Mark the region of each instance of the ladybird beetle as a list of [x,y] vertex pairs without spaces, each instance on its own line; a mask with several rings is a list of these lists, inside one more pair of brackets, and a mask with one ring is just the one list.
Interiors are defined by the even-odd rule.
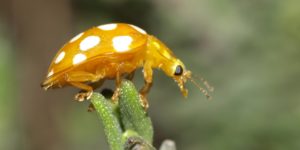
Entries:
[[[146,96],[152,85],[153,68],[157,68],[163,70],[167,76],[172,77],[177,83],[183,95],[186,97],[188,92],[184,85],[188,78],[202,90],[206,96],[209,96],[207,91],[201,87],[195,82],[191,76],[191,71],[187,71],[181,60],[177,59],[170,49],[154,36],[148,34],[142,29],[134,25],[122,23],[113,23],[90,28],[90,29],[75,36],[60,49],[54,58],[48,70],[47,78],[45,80],[41,85],[45,90],[52,88],[62,87],[66,85],[70,85],[78,88],[84,91],[76,94],[75,99],[79,101],[82,101],[90,98],[95,88],[99,87],[104,80],[109,79],[115,79],[116,83],[116,88],[112,97],[113,101],[117,99],[119,91],[121,79],[126,75],[131,75],[132,77],[137,68],[142,67],[145,83],[140,92],[143,107],[148,107]],[[91,83],[100,83],[97,87],[93,87]]]

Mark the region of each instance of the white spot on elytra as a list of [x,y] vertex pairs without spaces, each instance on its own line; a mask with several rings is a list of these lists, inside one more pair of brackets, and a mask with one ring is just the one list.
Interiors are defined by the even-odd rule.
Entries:
[[114,49],[118,52],[125,52],[129,50],[130,49],[129,47],[133,40],[132,37],[128,36],[116,36],[118,37],[114,37],[113,40],[113,45]]
[[53,75],[54,73],[53,69],[48,73],[47,77],[49,77]]
[[102,25],[98,26],[99,29],[106,30],[114,30],[117,26],[117,24],[105,24],[107,25]]
[[76,54],[73,58],[73,65],[75,65],[80,63],[86,60],[86,56],[83,54]]
[[141,28],[134,25],[130,25],[130,26],[139,32],[143,34],[147,34],[145,30],[141,29]]
[[87,37],[83,40],[81,41],[80,46],[80,50],[85,51],[89,49],[94,47],[100,43],[100,37],[96,36],[89,36]]
[[63,50],[57,57],[55,61],[55,64],[57,64],[62,61],[65,55],[65,52]]
[[70,43],[75,41],[80,38],[83,34],[84,33],[81,33],[77,35],[70,40]]

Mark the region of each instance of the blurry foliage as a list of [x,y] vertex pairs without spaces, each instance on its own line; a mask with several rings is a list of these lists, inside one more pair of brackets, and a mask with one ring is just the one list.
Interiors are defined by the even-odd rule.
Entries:
[[[190,1],[168,0],[161,1],[117,0],[88,0],[73,0],[72,3],[75,14],[74,19],[77,32],[96,25],[108,22],[129,22],[144,28],[150,33],[155,35],[165,42],[193,73],[202,75],[216,88],[212,101],[207,101],[194,85],[188,85],[190,95],[186,101],[181,95],[178,88],[174,82],[160,71],[155,71],[154,78],[154,85],[149,96],[149,114],[152,118],[154,126],[154,142],[156,146],[160,145],[163,139],[169,138],[175,140],[178,149],[193,150],[248,150],[296,150],[300,149],[300,119],[300,68],[300,7],[300,0],[258,0],[246,1],[230,0],[220,1],[214,0],[210,1],[188,0]],[[0,76],[1,80],[0,91],[2,97],[0,101],[0,128],[1,136],[0,149],[10,149],[16,142],[11,138],[7,137],[15,134],[14,123],[15,112],[19,106],[14,105],[14,97],[10,93],[11,87],[16,81],[12,75],[11,65],[16,58],[12,58],[9,38],[1,33],[0,40]],[[103,132],[99,127],[94,115],[84,112],[87,105],[72,103],[66,116],[66,120],[62,120],[62,126],[71,149],[94,149],[103,146],[103,150],[107,148],[104,137],[98,137]],[[138,87],[143,81],[138,70],[135,81]],[[4,31],[5,27],[1,26],[0,32]],[[73,95],[69,95],[71,101]]]
[[85,23],[80,25],[85,25],[90,24],[90,26],[94,26],[98,24],[103,24],[113,22],[122,22],[129,23],[141,26],[145,29],[149,28],[148,27],[150,22],[154,21],[154,17],[152,14],[154,11],[154,7],[153,3],[149,0],[142,1],[140,0],[91,0],[87,1],[81,0],[73,0],[73,6],[75,14],[78,14],[77,21],[81,22],[84,21]]
[[12,91],[18,87],[14,86],[16,82],[14,76],[14,72],[13,68],[16,66],[12,60],[13,55],[12,50],[12,42],[10,41],[10,37],[6,27],[1,18],[0,19],[0,82],[0,134],[0,139],[3,139],[0,142],[0,149],[14,149],[19,146],[15,145],[15,140],[19,140],[17,133],[21,131],[15,129],[20,126],[17,125],[15,108],[16,100],[16,95]]

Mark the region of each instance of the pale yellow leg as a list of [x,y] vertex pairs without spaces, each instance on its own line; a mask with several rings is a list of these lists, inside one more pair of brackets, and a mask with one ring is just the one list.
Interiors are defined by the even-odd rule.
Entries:
[[149,105],[146,97],[150,90],[152,86],[152,80],[153,72],[150,64],[145,64],[143,69],[145,70],[143,71],[145,84],[144,85],[140,90],[140,93],[141,103],[145,110],[146,109],[150,106]]
[[117,72],[115,81],[116,83],[116,88],[112,97],[112,100],[113,102],[117,102],[120,90],[121,80],[121,76],[119,72]]
[[87,92],[81,92],[75,95],[75,100],[82,101],[84,101],[86,99],[90,99],[90,96],[91,98],[93,92],[93,88],[90,86],[84,83],[85,82],[95,82],[99,80],[99,77],[91,73],[80,71],[76,72],[70,72],[67,74],[66,75],[66,81],[70,84],[76,87],[85,91]]
[[83,101],[89,99],[90,99],[91,95],[92,97],[93,92],[93,88],[90,86],[80,82],[68,82],[72,85],[78,88],[87,91],[85,92],[81,92],[76,94],[75,96],[75,100],[79,101]]
[[128,64],[114,64],[118,66],[116,70],[116,75],[115,80],[116,84],[116,88],[112,97],[112,101],[115,102],[118,100],[119,92],[120,92],[120,88],[122,77],[121,73],[120,75],[120,70],[118,69],[122,69],[124,71],[132,71],[126,78],[130,80],[132,80],[134,76],[134,71],[135,73],[136,66],[132,65],[127,63]]

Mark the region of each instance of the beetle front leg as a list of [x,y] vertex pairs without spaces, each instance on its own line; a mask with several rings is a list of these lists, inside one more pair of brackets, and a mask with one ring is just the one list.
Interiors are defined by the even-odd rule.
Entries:
[[143,71],[145,84],[144,85],[140,90],[139,92],[140,92],[141,103],[145,110],[146,109],[150,106],[149,105],[146,97],[150,90],[152,86],[152,81],[153,71],[150,64],[145,64],[143,69],[144,69]]

